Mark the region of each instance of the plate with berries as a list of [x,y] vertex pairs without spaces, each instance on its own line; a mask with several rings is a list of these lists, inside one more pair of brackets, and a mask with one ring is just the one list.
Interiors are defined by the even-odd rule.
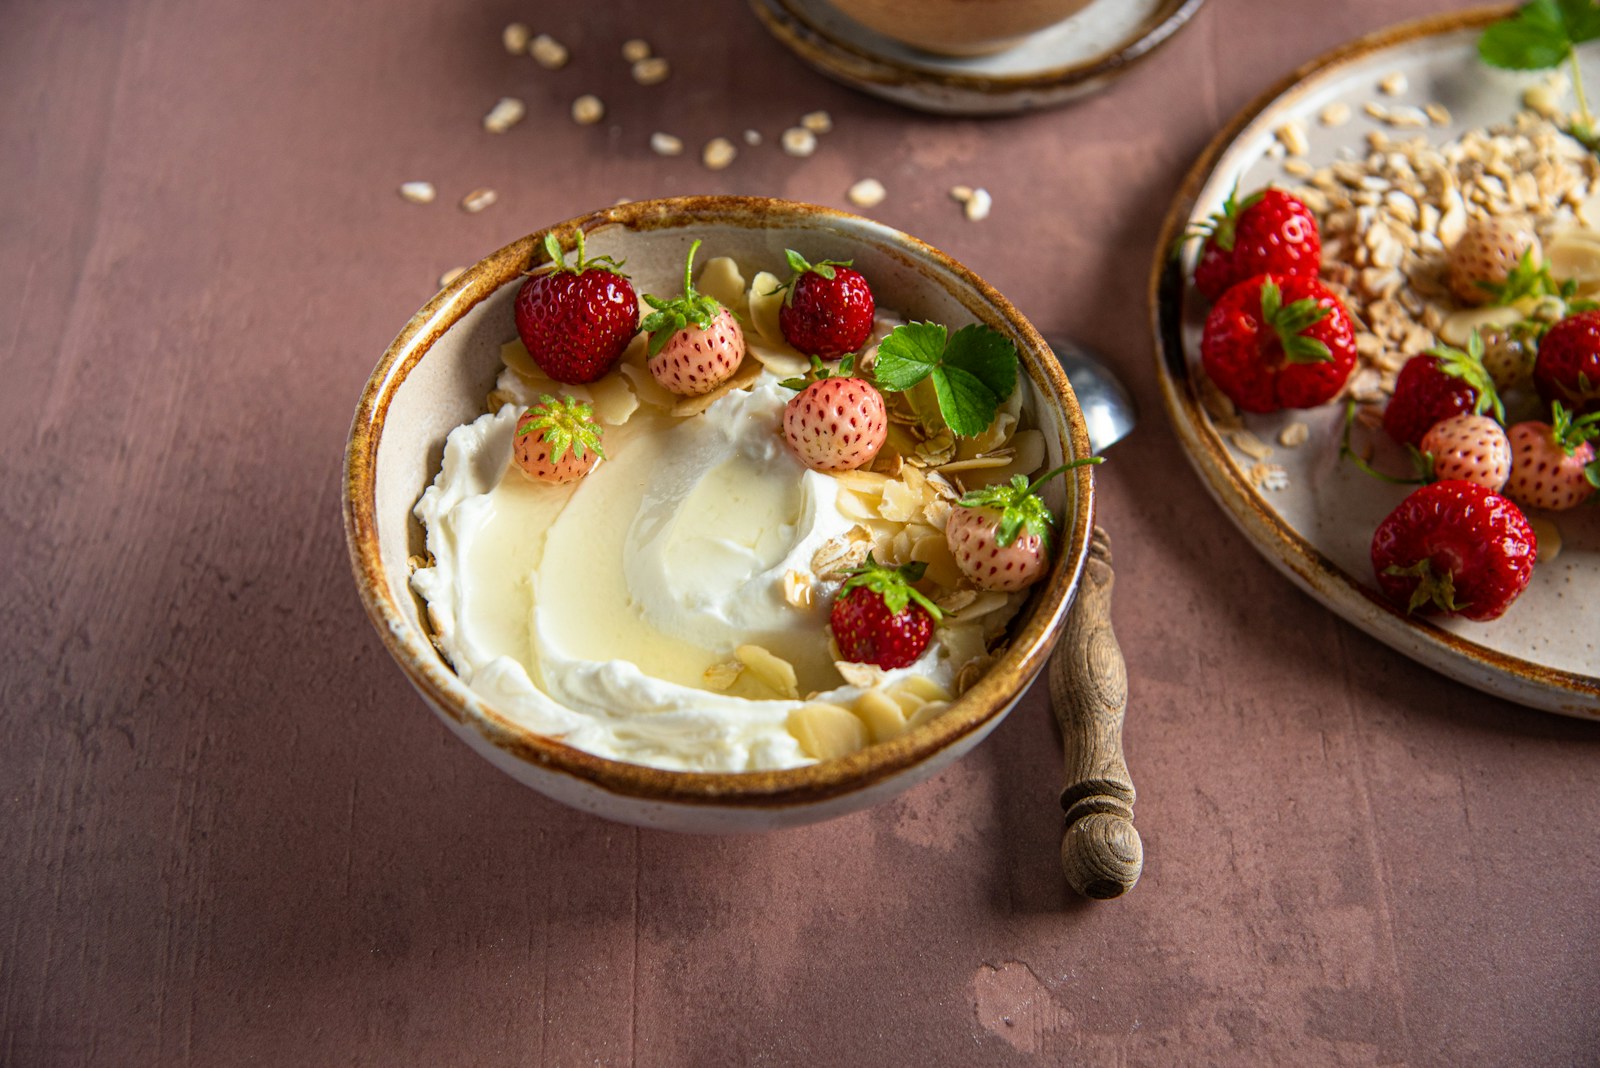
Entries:
[[1152,279],[1152,304],[1164,401],[1180,440],[1211,495],[1265,557],[1321,603],[1392,647],[1459,681],[1525,706],[1600,719],[1600,642],[1593,625],[1600,585],[1600,124],[1588,110],[1582,82],[1600,85],[1599,8],[1585,0],[1538,0],[1523,7],[1451,12],[1359,38],[1299,69],[1259,98],[1217,135],[1188,175],[1167,219]]

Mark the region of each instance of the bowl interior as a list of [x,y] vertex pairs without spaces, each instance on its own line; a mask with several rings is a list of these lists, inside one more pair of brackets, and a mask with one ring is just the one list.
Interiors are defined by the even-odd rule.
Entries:
[[[511,306],[525,270],[541,260],[542,231],[508,246],[473,267],[413,318],[375,369],[357,412],[347,458],[346,511],[352,556],[364,602],[392,655],[434,704],[461,721],[473,721],[495,744],[537,763],[584,775],[623,793],[682,799],[750,794],[832,793],[919,762],[1004,710],[1043,665],[1082,567],[1090,523],[1091,479],[1087,468],[1054,484],[1052,506],[1068,511],[1052,572],[1014,624],[1011,648],[990,672],[938,720],[900,738],[835,761],[787,771],[735,773],[670,772],[595,757],[518,728],[471,695],[432,646],[423,623],[423,606],[409,588],[410,558],[423,552],[423,532],[410,510],[437,472],[448,432],[480,415],[501,367],[500,346],[515,337]],[[751,198],[711,197],[638,202],[552,227],[568,244],[576,226],[585,229],[587,254],[622,259],[639,292],[674,293],[681,284],[683,259],[695,238],[703,242],[696,261],[732,256],[750,278],[760,269],[787,278],[784,249],[795,248],[811,259],[849,260],[871,280],[879,306],[905,318],[941,322],[953,330],[974,321],[987,323],[1015,342],[1022,356],[1033,422],[1046,433],[1051,463],[1089,453],[1081,415],[1059,368],[1032,327],[981,280],[933,249],[880,224],[822,208]]]

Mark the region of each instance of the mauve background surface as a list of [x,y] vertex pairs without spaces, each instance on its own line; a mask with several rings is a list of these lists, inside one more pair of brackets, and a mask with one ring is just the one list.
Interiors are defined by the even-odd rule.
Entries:
[[[191,0],[0,2],[0,463],[0,629],[7,641],[0,676],[0,1061],[7,1065],[460,1064],[1596,1064],[1600,1052],[1600,727],[1522,710],[1441,679],[1344,625],[1296,591],[1245,545],[1178,454],[1155,393],[1143,293],[1157,226],[1183,171],[1218,126],[1286,69],[1354,35],[1451,3],[1368,0],[1319,5],[1213,0],[1167,49],[1100,96],[1067,110],[986,122],[918,116],[825,82],[767,37],[739,0],[685,5]],[[570,813],[515,784],[447,735],[392,667],[356,602],[339,524],[338,473],[350,414],[369,368],[441,274],[533,229],[627,197],[710,191],[771,194],[843,206],[847,186],[868,175],[890,188],[875,216],[944,248],[987,277],[1047,331],[1068,331],[1103,351],[1137,393],[1145,420],[1097,476],[1117,558],[1116,623],[1132,676],[1127,743],[1148,857],[1143,883],[1114,904],[1071,900],[1057,868],[1059,751],[1041,686],[974,755],[881,809],[808,829],[721,841],[639,831]],[[721,174],[647,151],[656,128],[699,143],[749,126],[768,137]],[[575,60],[558,74],[503,53],[499,29],[518,16],[569,44]],[[670,82],[647,90],[631,83],[617,47],[638,34],[676,64]],[[814,107],[838,123],[809,161],[783,156],[776,135]],[[504,137],[485,135],[478,119],[502,93],[525,97],[530,118]],[[968,224],[945,194],[957,182],[989,187],[994,216]],[[565,107],[586,90],[609,103],[604,125],[575,127]],[[393,191],[412,177],[435,181],[441,202],[413,207]],[[468,217],[454,203],[476,185],[498,189],[500,204]]]

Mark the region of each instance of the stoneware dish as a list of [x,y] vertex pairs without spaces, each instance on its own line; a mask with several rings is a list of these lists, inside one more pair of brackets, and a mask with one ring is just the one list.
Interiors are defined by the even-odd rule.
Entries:
[[[826,76],[854,88],[917,110],[949,114],[1006,114],[1065,104],[1100,90],[1173,37],[1201,7],[1205,0],[1093,0],[1062,20],[1026,34],[997,51],[976,55],[940,55],[906,43],[904,30],[896,40],[841,12],[840,7],[856,8],[842,0],[778,0],[749,0],[751,8],[770,32],[798,56]],[[899,0],[877,0],[868,7],[906,8],[916,6]],[[950,8],[976,8],[984,5],[958,0]]]
[[[421,605],[408,586],[408,558],[422,551],[422,532],[411,510],[437,472],[448,431],[480,415],[500,366],[500,346],[515,337],[511,304],[527,270],[542,260],[543,230],[514,242],[470,268],[413,317],[380,360],[361,397],[348,442],[343,500],[349,549],[359,595],[388,652],[423,698],[455,734],[506,773],[563,803],[601,816],[641,825],[702,833],[762,830],[826,819],[879,802],[932,775],[975,746],[1000,722],[1044,667],[1071,603],[1087,555],[1092,519],[1092,478],[1088,466],[1061,480],[1053,506],[1065,510],[1052,569],[1012,625],[1009,649],[945,714],[895,740],[844,757],[795,769],[744,773],[673,772],[598,757],[520,727],[470,692],[431,644]],[[957,328],[973,321],[986,323],[1017,344],[1036,421],[1046,435],[1050,462],[1090,454],[1081,414],[1065,378],[1037,332],[1003,297],[965,267],[914,238],[877,223],[821,207],[758,198],[690,197],[631,203],[574,219],[551,229],[568,238],[582,227],[590,254],[622,258],[640,291],[669,292],[677,285],[690,241],[701,238],[707,255],[731,255],[749,270],[783,271],[785,247],[805,248],[813,258],[850,259],[872,282],[881,306]]]
[[[1218,426],[1202,401],[1199,349],[1207,305],[1190,283],[1198,242],[1191,242],[1182,264],[1159,255],[1150,280],[1160,383],[1179,440],[1211,493],[1258,551],[1316,599],[1379,640],[1450,677],[1520,704],[1582,718],[1600,718],[1600,642],[1592,622],[1600,588],[1600,508],[1587,506],[1553,516],[1565,542],[1558,558],[1539,562],[1529,588],[1501,619],[1485,623],[1406,616],[1378,594],[1370,562],[1372,531],[1404,495],[1404,489],[1377,482],[1337,458],[1343,405],[1245,418],[1245,428],[1274,451],[1265,461],[1282,467],[1285,479],[1277,489],[1250,478],[1261,459],[1259,446]],[[1366,157],[1368,136],[1379,132],[1397,141],[1421,135],[1437,146],[1475,128],[1506,123],[1517,112],[1522,91],[1542,76],[1489,69],[1477,58],[1476,41],[1484,26],[1510,9],[1494,8],[1436,16],[1359,39],[1301,68],[1246,109],[1216,137],[1188,176],[1167,218],[1162,250],[1188,225],[1217,210],[1235,184],[1245,193],[1272,183],[1291,190],[1303,181],[1277,145],[1276,132],[1293,122],[1307,133],[1305,163],[1319,168],[1345,156]],[[1367,111],[1369,103],[1379,108],[1442,106],[1424,127],[1395,128]],[[1311,429],[1307,444],[1287,449],[1277,439],[1289,424],[1299,422]],[[1327,107],[1344,104],[1350,121],[1328,126],[1320,120]],[[1600,80],[1600,68],[1585,62],[1586,80]]]

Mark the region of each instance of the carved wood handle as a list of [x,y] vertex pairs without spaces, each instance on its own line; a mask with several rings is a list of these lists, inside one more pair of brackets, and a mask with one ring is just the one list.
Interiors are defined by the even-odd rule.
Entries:
[[1143,862],[1142,841],[1132,822],[1135,792],[1122,752],[1121,735],[1127,700],[1126,666],[1109,619],[1113,578],[1109,539],[1098,525],[1093,531],[1089,558],[1063,635],[1050,664],[1049,679],[1053,710],[1063,736],[1065,768],[1061,802],[1067,817],[1061,857],[1066,877],[1075,890],[1091,899],[1115,898],[1131,889],[1139,879]]

